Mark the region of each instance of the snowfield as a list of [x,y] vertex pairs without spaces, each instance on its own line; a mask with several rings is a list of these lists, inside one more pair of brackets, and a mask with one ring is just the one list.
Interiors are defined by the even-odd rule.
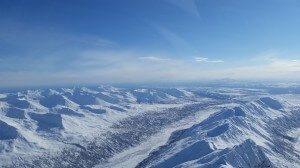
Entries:
[[180,168],[186,167],[205,168],[227,168],[231,167],[256,168],[276,167],[281,168],[300,168],[300,97],[290,92],[274,93],[275,88],[216,88],[212,87],[152,88],[145,87],[119,88],[108,86],[100,86],[98,87],[83,87],[21,91],[19,92],[0,93],[0,166],[9,168],[22,167],[60,168],[69,167],[88,168],[92,167],[139,168],[169,168],[173,167]]

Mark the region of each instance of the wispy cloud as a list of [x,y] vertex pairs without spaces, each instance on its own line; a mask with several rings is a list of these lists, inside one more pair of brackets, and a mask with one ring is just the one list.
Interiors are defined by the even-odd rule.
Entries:
[[152,56],[148,56],[144,57],[139,57],[140,60],[153,61],[161,61],[159,62],[164,61],[170,61],[172,60],[168,58],[164,58]]
[[300,73],[300,60],[284,59],[283,59],[272,57],[271,59],[255,64],[243,66],[227,68],[225,68],[220,71],[215,71],[215,77],[220,76],[228,77],[236,79],[287,79],[298,80],[300,79],[298,74]]
[[150,23],[151,26],[172,46],[173,46],[173,49],[176,50],[180,51],[181,50],[187,50],[191,52],[195,52],[196,51],[194,47],[189,43],[188,42],[187,40],[180,36],[180,33],[175,32],[172,30],[168,29],[168,28],[161,25],[156,24],[154,23]]
[[[195,63],[185,60],[174,59],[168,55],[157,57],[159,56],[150,56],[146,53],[135,52],[131,51],[114,51],[106,52],[93,50],[80,53],[77,60],[70,60],[71,66],[57,72],[51,71],[37,71],[36,69],[23,71],[0,72],[1,77],[0,82],[0,86],[25,85],[42,85],[80,83],[120,82],[139,82],[156,81],[189,80],[217,79],[221,78],[244,79],[299,79],[300,67],[300,60],[290,59],[273,59],[259,65],[235,66],[227,66],[221,68],[213,66],[208,69],[203,66],[197,66]],[[201,62],[206,62],[211,60],[205,58],[197,58]],[[47,65],[47,62],[41,65]]]
[[[267,52],[259,55],[257,60],[253,60],[245,65],[237,64],[228,66],[223,60],[207,58],[208,57],[173,56],[172,54],[161,51],[146,52],[134,50],[125,50],[117,49],[118,44],[112,41],[95,36],[87,35],[73,35],[60,33],[38,32],[29,31],[23,35],[20,33],[8,35],[5,37],[6,42],[13,46],[22,46],[26,49],[22,56],[16,57],[10,55],[0,57],[0,86],[48,85],[55,84],[115,82],[139,82],[156,81],[189,80],[214,79],[222,78],[245,79],[254,79],[261,78],[265,79],[276,78],[299,78],[300,68],[300,59],[282,59],[283,56],[275,52]],[[189,43],[167,29],[162,28],[158,28],[165,38],[176,47],[181,46],[189,47]],[[0,40],[5,35],[0,33]],[[203,63],[200,67],[198,63]]]
[[165,0],[168,2],[176,6],[177,6],[187,12],[198,17],[200,16],[196,1],[197,0]]
[[280,72],[280,71],[287,72],[300,72],[300,60],[296,60],[280,59],[273,59],[270,64],[269,67],[272,70]]
[[67,53],[70,51],[72,52],[77,50],[78,51],[89,48],[95,48],[110,49],[118,46],[118,43],[111,40],[96,35],[90,34],[74,34],[66,32],[54,30],[50,28],[46,27],[42,27],[29,25],[21,23],[9,22],[5,22],[0,28],[0,43],[5,44],[5,48],[7,57],[13,57],[15,56],[19,58],[22,57],[52,57],[62,52],[66,53],[64,57],[69,57],[72,53]]
[[201,64],[201,62],[210,63],[222,63],[225,61],[221,60],[210,60],[209,58],[203,57],[194,57],[194,59],[196,62],[200,62]]

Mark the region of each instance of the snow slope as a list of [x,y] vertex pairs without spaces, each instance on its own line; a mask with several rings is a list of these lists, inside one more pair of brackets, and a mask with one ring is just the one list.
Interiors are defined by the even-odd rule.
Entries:
[[0,167],[133,167],[289,167],[300,167],[299,145],[300,111],[300,98],[296,95],[288,94],[274,95],[269,93],[266,89],[242,88],[117,88],[109,86],[102,86],[98,87],[83,87],[37,90],[31,90],[13,93],[1,93],[0,102]]

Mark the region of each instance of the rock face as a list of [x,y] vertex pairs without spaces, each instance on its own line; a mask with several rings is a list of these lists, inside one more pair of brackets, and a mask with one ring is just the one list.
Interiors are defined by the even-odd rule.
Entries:
[[76,112],[71,109],[67,108],[60,108],[62,109],[59,109],[58,108],[57,113],[66,115],[80,117],[84,117],[84,115]]
[[40,100],[40,104],[46,107],[50,108],[54,107],[58,105],[64,105],[66,102],[64,98],[63,97],[63,96],[55,94],[52,95],[48,96],[47,96],[44,98]]
[[25,111],[21,109],[15,108],[9,108],[6,114],[7,117],[21,119],[25,119]]
[[106,113],[106,110],[104,109],[98,109],[92,108],[88,106],[81,106],[80,105],[81,109],[88,110],[90,112],[97,114],[101,114]]
[[[269,159],[264,153],[261,147],[257,146],[254,141],[250,139],[245,140],[243,143],[228,150],[228,151],[222,158],[227,163],[232,166],[238,167],[249,168],[265,168],[270,167],[268,168],[273,168],[274,166],[270,161]],[[220,166],[222,165],[217,165]]]
[[198,142],[197,142],[177,153],[173,156],[154,166],[153,167],[161,168],[170,167],[174,167],[186,162],[188,162],[202,157],[214,151],[212,150],[208,142],[204,141],[200,141]]
[[260,98],[261,103],[262,102],[271,108],[275,110],[278,110],[283,108],[281,104],[279,103],[281,102],[277,102],[279,101],[273,99],[269,97],[262,97],[264,98]]
[[0,120],[0,140],[7,140],[16,139],[18,135],[17,129],[14,127],[9,125],[3,121]]
[[226,132],[229,128],[229,124],[228,123],[218,126],[207,132],[207,136],[210,137],[215,137],[220,135]]
[[252,168],[273,168],[274,166],[263,152],[261,148],[262,147],[257,146],[252,140],[248,139],[239,145],[235,146],[232,148],[228,148],[208,154],[208,155],[199,159],[197,159],[192,162],[186,162],[182,164],[175,166],[178,167],[190,167],[213,168],[217,168],[225,166],[233,167]]
[[54,128],[63,129],[62,118],[60,114],[55,114],[49,113],[43,114],[29,113],[29,115],[32,119],[37,121],[38,123],[38,130],[51,130],[49,129]]
[[25,101],[23,97],[19,98],[17,96],[13,95],[9,95],[8,97],[3,100],[12,106],[10,107],[13,107],[23,109],[29,108],[30,104],[26,99]]

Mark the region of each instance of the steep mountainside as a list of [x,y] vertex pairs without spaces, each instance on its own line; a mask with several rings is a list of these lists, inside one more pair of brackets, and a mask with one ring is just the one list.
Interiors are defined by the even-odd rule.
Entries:
[[65,88],[57,89],[31,90],[9,93],[1,93],[0,98],[0,167],[113,167],[159,167],[163,168],[174,167],[241,167],[245,168],[264,167],[300,167],[299,133],[300,125],[300,98],[295,94],[271,94],[267,89],[231,88],[118,88],[106,86],[98,87]]

